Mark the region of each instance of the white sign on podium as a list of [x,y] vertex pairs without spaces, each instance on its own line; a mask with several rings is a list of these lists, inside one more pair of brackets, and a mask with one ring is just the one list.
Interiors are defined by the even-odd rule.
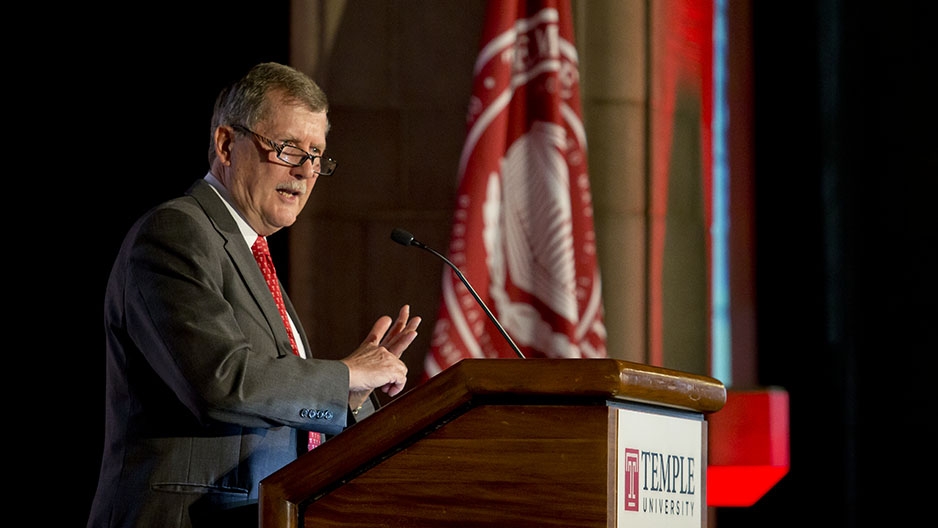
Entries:
[[702,415],[663,409],[659,412],[617,405],[617,429],[616,524],[617,528],[660,527],[674,528],[678,527],[701,528],[705,514],[705,460],[702,455],[702,447],[705,443],[706,425]]

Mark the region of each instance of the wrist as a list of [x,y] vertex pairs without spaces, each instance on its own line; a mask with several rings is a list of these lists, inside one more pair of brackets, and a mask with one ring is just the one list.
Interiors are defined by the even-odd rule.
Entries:
[[350,393],[349,402],[348,400],[349,408],[354,415],[357,415],[359,412],[367,402],[371,391],[357,391]]

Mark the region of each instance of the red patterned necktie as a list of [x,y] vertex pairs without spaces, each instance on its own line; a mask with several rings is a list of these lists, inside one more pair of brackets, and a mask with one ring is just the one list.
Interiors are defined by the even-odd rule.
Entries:
[[[299,355],[298,349],[285,306],[273,262],[270,254],[269,247],[264,237],[258,236],[251,249],[254,256],[264,276],[265,280],[278,308],[282,320],[290,340],[291,346],[294,354]],[[317,432],[309,432],[308,450],[311,450],[321,444],[322,440],[321,434]]]

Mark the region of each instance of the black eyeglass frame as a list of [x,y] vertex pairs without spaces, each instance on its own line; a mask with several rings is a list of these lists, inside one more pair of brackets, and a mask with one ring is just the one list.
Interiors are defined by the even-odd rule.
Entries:
[[[318,158],[320,161],[320,170],[313,169],[315,173],[324,176],[328,176],[333,175],[337,166],[337,161],[329,157],[309,153],[299,147],[285,143],[278,143],[254,131],[243,125],[237,124],[231,124],[232,128],[244,132],[251,134],[271,147],[276,153],[279,160],[291,166],[297,167],[302,166],[308,159],[314,166],[314,161]],[[298,162],[291,161],[283,157],[283,150],[287,147],[301,151],[304,157]]]

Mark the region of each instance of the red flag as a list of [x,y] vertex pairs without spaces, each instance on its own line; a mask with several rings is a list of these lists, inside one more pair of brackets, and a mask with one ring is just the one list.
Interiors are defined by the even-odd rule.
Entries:
[[[467,135],[459,166],[459,185],[448,255],[527,357],[572,358],[606,356],[600,276],[597,261],[587,160],[587,149],[579,96],[578,58],[575,48],[569,0],[489,0],[480,51],[474,69],[473,95],[468,108]],[[465,358],[518,357],[453,271],[444,267],[441,307],[425,363],[425,379]]]

